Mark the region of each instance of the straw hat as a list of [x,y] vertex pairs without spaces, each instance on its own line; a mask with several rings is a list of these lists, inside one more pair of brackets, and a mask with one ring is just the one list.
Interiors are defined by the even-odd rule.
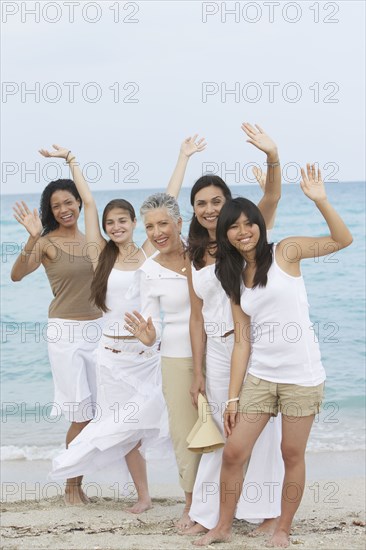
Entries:
[[215,423],[210,412],[209,414],[210,408],[206,397],[199,393],[198,398],[198,413],[199,417],[196,423],[187,437],[188,449],[193,452],[198,453],[209,453],[221,448],[225,445],[225,440]]

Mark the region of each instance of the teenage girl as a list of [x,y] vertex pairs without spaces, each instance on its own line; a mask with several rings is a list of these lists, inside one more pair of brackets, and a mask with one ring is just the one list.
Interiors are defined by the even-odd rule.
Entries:
[[[231,299],[235,331],[235,342],[232,357],[230,383],[225,414],[225,432],[228,437],[223,456],[220,483],[220,516],[216,527],[194,543],[199,546],[230,539],[232,522],[243,481],[243,466],[248,459],[258,438],[272,416],[282,413],[282,440],[281,449],[285,467],[285,475],[282,488],[281,515],[266,546],[287,548],[292,521],[302,497],[305,481],[305,449],[314,418],[319,411],[322,400],[325,375],[318,344],[314,340],[306,291],[300,269],[300,260],[327,255],[350,245],[352,237],[346,225],[328,201],[320,171],[307,164],[307,171],[302,170],[301,188],[306,196],[313,201],[327,223],[330,235],[322,237],[289,237],[273,245],[267,242],[265,222],[259,210],[252,202],[242,198],[227,201],[220,213],[217,228],[217,258],[216,273],[225,291]],[[296,327],[298,338],[292,337],[290,343],[283,336],[289,325]]]

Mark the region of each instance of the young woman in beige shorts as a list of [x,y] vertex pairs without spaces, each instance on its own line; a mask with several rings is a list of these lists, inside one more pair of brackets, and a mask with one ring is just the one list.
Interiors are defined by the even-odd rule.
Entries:
[[[217,525],[194,544],[200,546],[230,539],[232,522],[243,483],[243,466],[248,459],[255,443],[271,416],[282,413],[282,454],[285,466],[285,476],[282,488],[281,511],[276,527],[267,544],[273,547],[288,547],[292,520],[301,501],[305,482],[305,449],[314,418],[321,405],[325,375],[318,345],[315,341],[309,314],[308,300],[300,268],[301,259],[327,255],[350,245],[352,237],[346,225],[328,201],[320,171],[307,164],[307,173],[302,169],[301,188],[306,196],[313,200],[328,225],[330,235],[323,237],[291,237],[284,239],[275,245],[267,243],[265,223],[259,210],[252,202],[242,198],[227,201],[221,210],[217,226],[217,254],[216,273],[224,289],[231,299],[235,331],[235,342],[232,356],[229,392],[224,421],[227,440],[223,455],[220,483],[220,517]],[[248,375],[242,384],[247,370]]]

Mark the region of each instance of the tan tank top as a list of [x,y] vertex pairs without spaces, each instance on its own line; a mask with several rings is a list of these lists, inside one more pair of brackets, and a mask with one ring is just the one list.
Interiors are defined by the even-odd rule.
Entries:
[[93,270],[91,262],[87,256],[77,256],[69,254],[56,245],[51,239],[47,239],[57,248],[57,257],[53,260],[48,260],[44,265],[45,269],[54,297],[49,307],[49,318],[77,319],[81,318],[86,320],[101,317],[102,313],[95,305],[90,302],[90,288],[93,277]]

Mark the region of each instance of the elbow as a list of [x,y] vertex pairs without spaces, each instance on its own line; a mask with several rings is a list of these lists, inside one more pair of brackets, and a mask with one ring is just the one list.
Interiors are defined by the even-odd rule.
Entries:
[[346,239],[346,244],[343,246],[346,247],[350,246],[353,242],[353,237],[351,233],[349,233],[349,236],[347,240]]
[[343,249],[348,247],[349,246],[353,243],[353,237],[351,233],[349,233],[348,237],[343,240],[343,241],[338,243],[339,249]]
[[279,190],[270,194],[270,200],[277,206],[281,198],[281,191]]
[[22,280],[22,277],[18,275],[12,271],[10,277],[12,282],[18,282]]

